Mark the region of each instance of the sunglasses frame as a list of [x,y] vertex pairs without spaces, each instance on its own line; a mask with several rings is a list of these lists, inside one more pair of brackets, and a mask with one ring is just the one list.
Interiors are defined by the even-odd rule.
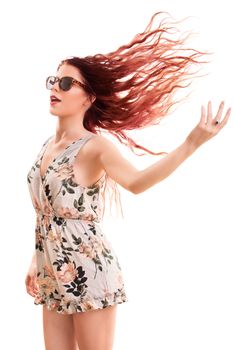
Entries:
[[[54,76],[48,76],[46,79],[46,86],[47,88],[47,83],[50,78],[55,78],[55,80],[53,84],[53,85],[57,82],[59,82],[59,88],[63,91],[69,91],[71,88],[73,84],[75,84],[81,87],[86,90],[87,90],[87,86],[83,83],[79,81],[74,78],[69,76],[65,76],[61,78]],[[67,90],[63,90],[61,87],[60,83],[63,78],[67,78],[71,79],[71,85],[69,89]],[[50,88],[49,90],[51,90]]]

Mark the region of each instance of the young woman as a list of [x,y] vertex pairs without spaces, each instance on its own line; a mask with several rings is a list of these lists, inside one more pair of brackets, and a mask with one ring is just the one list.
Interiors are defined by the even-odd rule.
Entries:
[[188,50],[188,55],[183,55],[178,52],[184,41],[180,40],[171,40],[168,36],[170,27],[162,20],[156,30],[151,30],[151,25],[155,16],[160,14],[154,14],[146,30],[136,36],[132,42],[109,54],[83,57],[70,57],[60,62],[55,76],[47,77],[46,87],[51,90],[50,101],[50,113],[58,117],[56,132],[45,141],[28,175],[28,183],[33,205],[37,213],[35,251],[25,280],[27,292],[35,298],[34,303],[43,305],[43,325],[46,350],[110,350],[113,346],[117,304],[128,301],[124,285],[122,270],[113,248],[101,228],[105,190],[110,183],[118,184],[135,194],[141,193],[167,177],[188,157],[199,147],[214,136],[226,125],[231,112],[230,107],[224,114],[224,101],[220,104],[218,110],[213,114],[210,100],[206,108],[202,105],[200,120],[181,145],[152,165],[140,171],[124,158],[113,143],[101,134],[101,130],[108,131],[132,149],[139,148],[156,155],[162,153],[155,153],[137,144],[125,132],[158,123],[168,112],[175,102],[173,98],[174,93],[190,75],[188,68],[200,63],[199,58],[204,54],[196,50]]

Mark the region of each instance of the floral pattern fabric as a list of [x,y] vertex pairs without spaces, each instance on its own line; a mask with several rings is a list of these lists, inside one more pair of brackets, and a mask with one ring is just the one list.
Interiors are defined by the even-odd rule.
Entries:
[[95,183],[91,186],[85,187],[77,183],[74,179],[73,163],[80,149],[94,134],[75,141],[69,145],[52,161],[43,177],[41,176],[40,167],[41,161],[50,137],[45,142],[27,176],[27,181],[31,198],[36,214],[35,237],[35,248],[37,268],[38,293],[34,300],[34,304],[45,304],[49,310],[55,310],[59,313],[69,314],[103,308],[128,301],[125,290],[122,272],[117,256],[111,244],[102,229],[101,224],[103,204],[102,199],[102,192],[105,181],[105,174]]

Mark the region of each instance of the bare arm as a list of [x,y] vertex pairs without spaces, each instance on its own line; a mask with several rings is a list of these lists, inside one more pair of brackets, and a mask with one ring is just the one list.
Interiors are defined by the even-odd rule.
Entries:
[[[212,110],[211,101],[208,104],[207,117],[206,115],[205,108],[202,106],[201,118],[198,124],[191,132],[183,143],[176,149],[154,164],[141,171],[137,169],[127,160],[123,157],[115,145],[105,138],[101,138],[100,143],[100,147],[99,160],[102,166],[111,178],[121,185],[121,186],[135,194],[141,193],[167,177],[202,144],[213,137],[222,129],[229,119],[231,109],[229,108],[226,113],[224,119],[220,122],[224,106],[224,102],[221,103],[215,118],[212,118]],[[215,124],[216,120],[220,123]]]
[[165,179],[195,151],[195,148],[186,141],[178,147],[167,155],[162,159],[148,167],[138,173],[131,185],[132,192],[136,194],[140,193],[146,190],[156,184]]

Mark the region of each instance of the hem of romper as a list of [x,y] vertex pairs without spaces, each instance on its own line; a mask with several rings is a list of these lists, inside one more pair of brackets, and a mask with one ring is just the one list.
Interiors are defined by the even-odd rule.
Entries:
[[50,297],[40,297],[35,298],[34,303],[36,305],[43,305],[50,311],[55,311],[60,314],[74,314],[80,312],[87,312],[93,310],[103,309],[107,307],[128,302],[129,300],[125,294],[112,298],[97,298],[93,299],[89,298],[85,300],[81,301],[77,301],[76,299],[64,299],[60,300]]

